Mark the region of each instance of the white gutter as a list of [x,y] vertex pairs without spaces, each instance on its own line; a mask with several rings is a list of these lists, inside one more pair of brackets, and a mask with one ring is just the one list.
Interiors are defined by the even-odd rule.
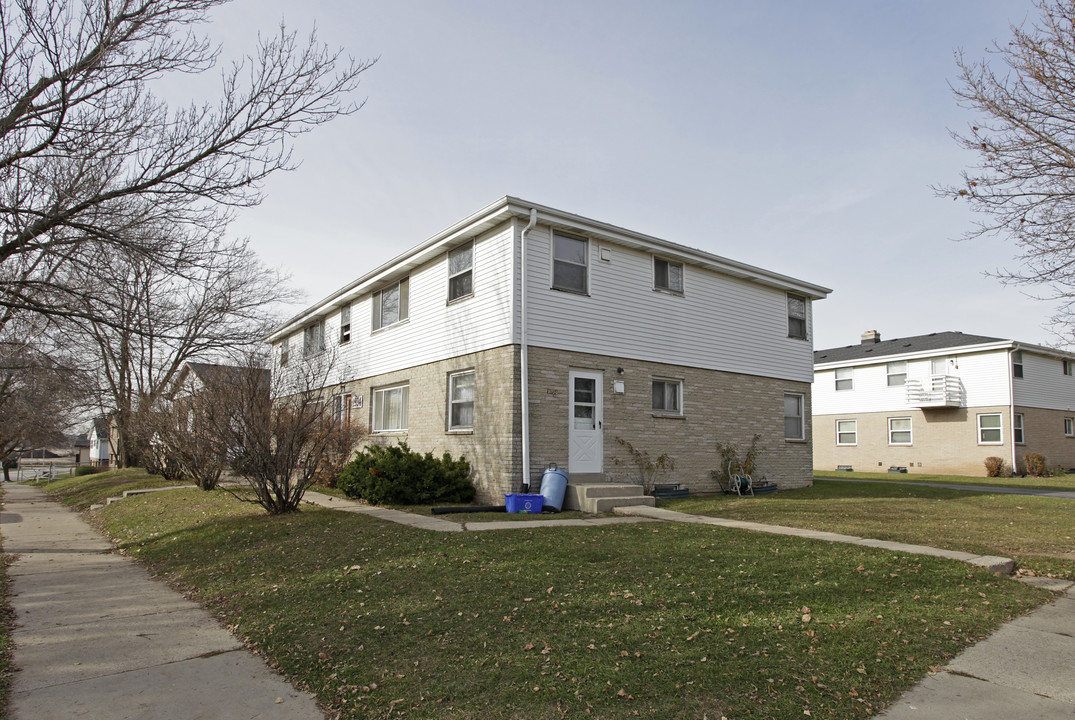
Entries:
[[520,235],[521,284],[520,323],[521,410],[523,485],[524,491],[530,491],[530,439],[529,406],[528,349],[527,324],[527,251],[526,240],[529,233],[537,223],[537,209],[532,207],[529,216],[529,222]]
[[[1018,345],[1014,344],[1007,354],[1009,361],[1009,365],[1007,370],[1009,397],[1010,401],[1009,436],[1011,440],[1011,464],[1013,476],[1017,471],[1017,449],[1014,437],[1014,426],[1015,406],[1013,362],[1012,355],[1018,349]],[[1026,431],[1024,427],[1024,437]]]

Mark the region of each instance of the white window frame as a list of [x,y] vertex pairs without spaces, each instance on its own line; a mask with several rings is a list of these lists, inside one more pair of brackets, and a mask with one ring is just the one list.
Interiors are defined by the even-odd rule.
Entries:
[[[801,393],[784,393],[784,436],[785,440],[796,441],[801,441],[805,440],[805,395]],[[787,411],[788,407],[788,400],[794,397],[797,401],[797,409],[798,415],[788,415]],[[788,419],[798,419],[798,435],[789,434],[788,429]]]
[[[379,388],[374,388],[371,393],[372,397],[371,408],[371,428],[374,433],[393,433],[406,432],[408,428],[408,414],[409,384],[405,383]],[[400,427],[386,427],[384,417],[386,405],[386,398],[398,395],[400,404]]]
[[[472,240],[448,252],[448,303],[471,297],[474,293],[473,278],[474,250],[474,242]],[[459,256],[465,251],[469,253],[469,259],[466,266],[452,273],[452,259]],[[465,292],[459,292],[456,287],[457,281],[461,284],[465,279],[470,281]]]
[[[857,446],[857,419],[845,419],[841,420],[836,420],[836,446]],[[841,437],[849,434],[853,438],[849,441],[842,441]]]
[[1015,350],[1011,352],[1012,372],[1013,378],[1024,378],[1024,371],[1022,351],[1020,350]]
[[1013,442],[1016,444],[1025,444],[1024,425],[1024,415],[1021,413],[1015,413],[1013,416],[1013,425],[1012,430]]
[[[408,319],[409,315],[409,277],[404,277],[397,281],[387,285],[372,294],[372,332],[398,324]],[[383,310],[383,295],[394,290],[398,291],[397,297],[398,299],[395,319],[389,318],[387,322]]]
[[[448,386],[448,431],[472,431],[474,427],[476,395],[476,374],[474,370],[466,370],[453,373],[449,375]],[[456,398],[456,389],[458,380],[469,375],[472,380],[472,395],[469,400]],[[471,420],[469,424],[456,422],[456,408],[466,406],[471,406],[470,416]]]
[[[653,256],[653,290],[680,295],[684,295],[684,267],[683,263]],[[673,278],[673,268],[678,268],[678,288]]]
[[854,379],[853,368],[849,367],[847,368],[836,368],[834,372],[835,386],[835,391],[848,391],[854,389]]
[[1075,418],[1071,417],[1064,417],[1064,435],[1067,437],[1075,437]]
[[303,354],[304,358],[309,358],[324,352],[326,348],[325,341],[325,318],[320,319],[306,326],[303,330]]
[[[653,413],[661,415],[672,415],[679,416],[683,415],[683,381],[679,379],[661,378],[652,378],[651,385],[651,408]],[[667,407],[657,408],[656,395],[658,385],[662,387],[661,396],[662,404],[667,404],[668,398],[668,388],[674,388],[673,407]]]
[[[1003,413],[978,413],[977,418],[978,444],[983,445],[999,445],[1003,444]],[[982,420],[987,417],[997,419],[997,427],[983,427]],[[996,432],[998,438],[994,440],[985,440],[984,432]]]
[[894,361],[886,364],[886,382],[888,387],[900,387],[906,385],[907,371],[907,361]]
[[[911,417],[892,417],[888,419],[888,444],[891,446],[908,446],[913,445],[913,422]],[[894,433],[907,433],[908,438],[905,442],[894,440]],[[892,423],[906,421],[907,428],[894,428]]]
[[340,344],[344,344],[350,341],[351,337],[351,303],[343,305],[340,309],[340,329],[339,340]]
[[[805,340],[808,338],[807,319],[808,300],[806,296],[794,293],[787,293],[786,298],[787,302],[788,338],[801,339]],[[794,303],[801,303],[801,317],[797,309],[792,308]],[[801,322],[801,333],[797,326]]]
[[[551,278],[551,288],[557,290],[585,295],[589,294],[590,280],[589,276],[590,266],[589,260],[590,248],[590,242],[587,238],[566,233],[554,232],[552,238],[551,255],[552,259]],[[583,243],[585,247],[584,254],[585,262],[581,264],[569,259],[556,257],[556,241],[557,237]],[[573,287],[565,283],[558,283],[556,270],[559,263],[566,266],[583,267],[583,288]]]

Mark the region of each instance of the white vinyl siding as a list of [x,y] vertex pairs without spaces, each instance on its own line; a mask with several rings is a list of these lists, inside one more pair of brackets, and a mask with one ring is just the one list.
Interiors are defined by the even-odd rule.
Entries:
[[889,445],[911,445],[913,441],[912,428],[912,419],[907,416],[902,418],[889,418],[888,423],[888,441]]
[[1022,353],[1022,366],[1025,370],[1023,379],[1013,381],[1015,393],[1015,404],[1022,407],[1028,407],[1067,410],[1075,406],[1075,383],[1072,378],[1056,371],[1058,360],[1054,357],[1036,354],[1024,349]]
[[408,407],[409,385],[403,385],[373,390],[372,415],[372,428],[374,432],[399,432],[406,431],[408,427]]
[[[552,291],[550,233],[548,227],[539,224],[527,235],[528,279],[527,321],[529,344],[549,348],[590,353],[810,383],[814,372],[811,344],[787,337],[787,292],[684,262],[685,297],[653,290],[653,254],[616,244],[608,262],[598,261],[599,248],[613,243],[597,237],[590,244],[589,296]],[[811,303],[807,303],[807,323],[811,317]]]
[[839,446],[852,446],[857,445],[857,420],[836,420],[836,444]]
[[998,413],[977,414],[978,440],[979,444],[990,444],[997,445],[1002,444],[1003,440],[1002,423],[1002,415]]

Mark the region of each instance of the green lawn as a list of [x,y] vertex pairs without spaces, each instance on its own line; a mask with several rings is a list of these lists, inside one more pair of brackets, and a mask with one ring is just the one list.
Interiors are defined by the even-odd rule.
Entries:
[[1015,558],[1018,567],[1042,574],[1075,579],[1075,499],[1004,495],[895,484],[828,482],[819,478],[811,488],[758,497],[719,496],[663,501],[660,506],[684,512],[820,530]]
[[73,476],[38,485],[56,499],[78,510],[84,510],[95,504],[102,503],[109,497],[120,497],[124,491],[163,487],[190,483],[177,483],[168,481],[157,475],[152,475],[141,468],[127,468],[107,471],[79,477]]
[[814,471],[814,479],[833,478],[864,479],[898,482],[916,482],[996,486],[1004,487],[1027,488],[1067,491],[1075,491],[1075,475],[1066,475],[1050,477],[1018,477],[996,478],[916,473],[826,472]]
[[169,582],[192,593],[273,664],[345,718],[560,718],[564,717],[759,718],[820,717],[837,719],[870,717],[922,676],[1003,623],[1047,600],[1049,594],[959,563],[865,548],[707,526],[649,523],[592,528],[535,528],[476,533],[434,533],[378,521],[366,516],[311,507],[291,516],[271,517],[220,492],[190,490],[132,498],[99,511],[102,523],[130,554],[142,559]]
[[[11,676],[14,670],[12,663],[12,644],[11,635],[14,625],[14,613],[9,600],[9,581],[7,575],[7,569],[12,557],[2,552],[2,538],[0,538],[0,717],[7,717]],[[0,499],[2,499],[2,489],[0,489]]]

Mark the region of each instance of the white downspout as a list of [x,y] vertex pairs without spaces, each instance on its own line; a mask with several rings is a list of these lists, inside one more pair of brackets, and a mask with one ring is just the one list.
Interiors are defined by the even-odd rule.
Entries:
[[1009,363],[1008,372],[1008,384],[1010,404],[1009,431],[1009,435],[1011,442],[1011,464],[1013,476],[1017,473],[1017,449],[1014,438],[1014,427],[1015,405],[1013,355],[1015,351],[1015,347],[1008,352]]
[[531,208],[529,222],[520,235],[521,278],[520,329],[520,355],[522,455],[523,474],[522,485],[525,492],[530,490],[530,438],[529,405],[528,348],[527,321],[527,236],[537,223],[537,208]]

